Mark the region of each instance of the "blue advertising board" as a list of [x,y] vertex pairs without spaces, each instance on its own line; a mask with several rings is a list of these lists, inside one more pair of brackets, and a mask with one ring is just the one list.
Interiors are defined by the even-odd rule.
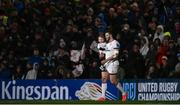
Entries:
[[136,80],[122,81],[124,90],[127,92],[128,92],[128,100],[148,101],[179,101],[180,99],[180,80],[168,79],[160,79],[156,80]]
[[[15,80],[11,81],[0,81],[0,99],[15,99],[36,100],[81,100],[97,100],[101,95],[101,80]],[[107,99],[110,100],[118,100],[119,96],[119,93],[115,86],[114,86],[108,82],[108,88],[106,94]]]
[[[22,80],[4,81],[0,80],[0,100],[6,100],[10,99],[17,100],[97,100],[101,95],[101,80],[81,80],[77,79],[79,80]],[[180,80],[174,80],[169,79],[169,80],[164,79],[162,80],[125,80],[121,81],[123,88],[128,94],[128,100],[151,101],[179,101],[180,99]],[[120,100],[121,98],[121,94],[114,85],[113,85],[108,81],[107,85],[106,98],[109,100]]]

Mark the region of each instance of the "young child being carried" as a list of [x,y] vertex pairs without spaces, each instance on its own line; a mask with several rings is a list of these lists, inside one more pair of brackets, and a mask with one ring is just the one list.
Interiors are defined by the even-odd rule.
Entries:
[[[104,60],[105,58],[106,45],[105,38],[103,35],[99,35],[98,38],[98,43],[97,47],[99,51],[99,56],[100,60]],[[100,68],[103,72],[105,69],[105,65],[101,65]]]

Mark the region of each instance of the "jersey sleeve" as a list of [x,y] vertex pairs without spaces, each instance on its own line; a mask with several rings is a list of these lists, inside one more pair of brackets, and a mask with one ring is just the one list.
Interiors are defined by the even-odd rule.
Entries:
[[120,43],[116,41],[113,45],[113,49],[120,49]]
[[98,51],[100,49],[100,45],[98,43],[97,47]]

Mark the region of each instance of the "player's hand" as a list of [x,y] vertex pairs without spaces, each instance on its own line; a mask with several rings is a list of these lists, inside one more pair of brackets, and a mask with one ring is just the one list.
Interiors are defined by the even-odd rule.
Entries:
[[106,60],[102,60],[101,63],[101,64],[105,64],[106,62]]
[[102,53],[100,53],[99,56],[100,59],[102,59],[106,56]]

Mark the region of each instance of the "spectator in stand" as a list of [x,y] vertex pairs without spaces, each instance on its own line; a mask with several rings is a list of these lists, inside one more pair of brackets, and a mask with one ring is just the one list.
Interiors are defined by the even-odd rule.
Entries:
[[55,79],[68,79],[72,78],[72,74],[70,70],[66,70],[68,69],[66,68],[62,65],[59,65],[56,70],[55,75]]
[[125,72],[126,70],[126,76],[129,78],[144,78],[145,74],[144,76],[145,72],[145,63],[143,57],[140,53],[139,50],[139,46],[136,44],[134,44],[131,52],[129,52],[128,60],[126,65],[127,65]]
[[148,66],[150,65],[148,64],[156,64],[156,59],[157,49],[154,44],[155,43],[150,43],[149,46],[149,50],[145,59],[145,65]]
[[156,47],[156,48],[161,45],[161,40],[158,38],[156,38],[153,42]]
[[162,58],[163,56],[167,56],[167,53],[169,49],[169,43],[167,38],[164,38],[163,43],[162,41],[161,47],[160,45],[157,49],[156,62],[158,68],[160,68],[160,65],[162,65]]
[[157,23],[157,19],[154,17],[152,17],[152,19],[148,24],[148,25],[147,29],[148,27],[147,32],[149,34],[148,38],[150,42],[151,41],[152,43],[154,36],[155,31],[156,32]]
[[132,34],[129,24],[124,24],[122,30],[121,36],[122,35],[121,37],[120,35],[121,39],[120,43],[122,44],[122,48],[125,49],[130,50],[133,44],[133,40],[135,39],[135,35]]
[[8,67],[8,62],[5,60],[4,60],[0,62],[0,79],[3,80],[7,79],[10,80],[12,76],[12,72]]
[[159,38],[161,42],[163,41],[164,37],[164,29],[162,25],[158,25],[156,31],[154,35],[153,41],[158,38]]
[[145,58],[149,50],[149,42],[148,38],[140,33],[139,32],[141,39],[140,52],[142,56],[143,54],[144,59]]
[[176,78],[179,79],[180,77],[180,53],[178,53],[177,56],[178,61],[175,67],[175,71],[170,73],[170,75],[168,75],[172,78]]
[[36,80],[37,78],[37,77],[39,70],[39,63],[34,63],[33,65],[33,69],[32,69],[28,71],[25,79],[28,80]]
[[101,12],[95,20],[95,25],[97,28],[97,32],[99,33],[103,32],[101,33],[105,33],[107,30],[107,23],[105,21],[105,15],[102,13]]
[[48,79],[48,72],[51,68],[49,64],[49,63],[48,59],[44,59],[44,61],[42,67],[38,70],[37,77],[39,79]]
[[25,75],[23,70],[21,69],[23,69],[21,65],[17,65],[17,66],[12,76],[12,80],[21,80],[25,79]]
[[70,61],[69,56],[69,52],[65,49],[67,49],[66,45],[66,41],[65,43],[64,39],[60,39],[59,46],[59,48],[55,51],[54,52],[54,56],[56,57],[58,65],[60,64],[61,65],[67,66]]
[[173,40],[170,40],[169,43],[169,49],[167,53],[167,55],[168,61],[167,61],[169,65],[171,71],[170,72],[174,71],[174,67],[175,67],[177,61],[176,60],[176,56],[177,54],[176,53],[175,44]]
[[168,60],[167,56],[162,56],[161,61],[162,59],[162,64],[160,65],[159,72],[160,76],[159,74],[160,78],[164,78],[168,77],[170,72],[170,68],[168,63],[167,60]]
[[94,60],[88,65],[90,66],[88,71],[89,73],[89,78],[94,78],[92,79],[100,78],[101,74],[101,70],[99,69],[99,65],[97,61],[98,60]]
[[34,63],[38,63],[40,67],[41,65],[42,67],[43,60],[40,55],[39,52],[40,54],[39,49],[35,48],[33,51],[33,56],[28,59],[27,65],[27,69],[31,69],[33,67]]
[[177,55],[180,51],[180,36],[178,37],[177,38],[176,47],[175,48],[176,50],[175,51]]
[[146,77],[144,78],[151,79],[159,78],[159,73],[158,75],[159,72],[155,65],[151,64],[148,66],[147,74],[146,72]]

